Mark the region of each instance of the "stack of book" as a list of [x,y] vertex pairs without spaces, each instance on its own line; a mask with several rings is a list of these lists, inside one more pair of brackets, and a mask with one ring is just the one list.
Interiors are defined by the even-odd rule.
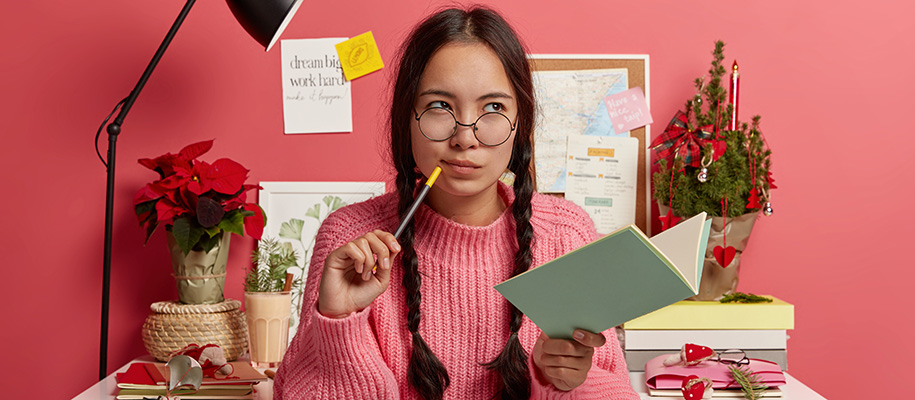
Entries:
[[787,331],[794,328],[794,306],[781,300],[773,298],[772,303],[722,303],[711,301],[681,301],[625,323],[623,337],[625,358],[630,371],[644,371],[646,362],[659,355],[678,353],[685,343],[692,343],[709,347],[717,351],[732,349],[742,349],[749,358],[761,359],[777,363],[783,370],[787,370]]
[[[234,371],[228,376],[217,374],[217,378],[204,377],[199,390],[185,389],[172,390],[172,394],[188,399],[240,400],[254,399],[254,387],[258,382],[266,381],[267,377],[251,367],[250,363],[242,362],[231,362]],[[166,395],[168,371],[164,363],[157,363],[135,362],[130,365],[127,371],[116,375],[119,390],[116,399],[121,400],[138,400],[157,397]]]

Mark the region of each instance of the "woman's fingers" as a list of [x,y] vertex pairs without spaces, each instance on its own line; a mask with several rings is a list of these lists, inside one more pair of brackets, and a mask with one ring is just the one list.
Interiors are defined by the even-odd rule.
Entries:
[[595,348],[603,346],[606,342],[606,338],[600,333],[594,333],[586,331],[581,329],[578,329],[573,332],[573,336],[574,340],[583,345],[587,347]]

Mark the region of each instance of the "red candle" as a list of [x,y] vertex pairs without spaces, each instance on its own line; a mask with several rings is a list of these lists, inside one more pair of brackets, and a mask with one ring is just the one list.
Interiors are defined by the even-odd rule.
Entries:
[[736,130],[738,126],[738,101],[739,81],[738,64],[736,60],[735,60],[732,67],[732,71],[730,85],[729,101],[732,106],[732,111],[729,126],[729,130]]

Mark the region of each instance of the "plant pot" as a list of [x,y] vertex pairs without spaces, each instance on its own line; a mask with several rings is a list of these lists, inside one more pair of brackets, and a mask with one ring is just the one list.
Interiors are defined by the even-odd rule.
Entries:
[[245,311],[248,328],[248,340],[251,364],[256,368],[274,368],[278,367],[283,358],[288,344],[289,324],[292,307],[292,292],[245,292]]
[[[712,221],[698,295],[689,298],[689,300],[712,301],[720,300],[724,295],[732,293],[737,290],[742,253],[746,248],[751,232],[759,213],[754,211],[734,218],[728,218],[726,227],[722,217],[711,217]],[[722,267],[714,256],[714,248],[724,245],[725,233],[728,247],[735,247],[734,257],[728,265]],[[666,215],[669,209],[666,205],[659,204],[660,215]]]
[[186,256],[170,232],[167,232],[168,245],[171,255],[172,264],[178,290],[179,302],[183,304],[215,304],[224,301],[224,288],[226,272],[226,267],[229,251],[231,234],[223,232],[219,243],[208,252],[198,251],[190,251]]

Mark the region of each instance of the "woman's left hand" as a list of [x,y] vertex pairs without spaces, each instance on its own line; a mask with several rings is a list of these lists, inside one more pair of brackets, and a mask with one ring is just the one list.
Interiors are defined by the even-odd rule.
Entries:
[[573,332],[573,340],[557,339],[551,339],[546,335],[542,333],[535,344],[532,354],[534,364],[538,367],[537,377],[563,391],[569,391],[584,383],[592,364],[592,358],[595,348],[605,345],[606,339],[602,334],[597,334],[578,329]]

